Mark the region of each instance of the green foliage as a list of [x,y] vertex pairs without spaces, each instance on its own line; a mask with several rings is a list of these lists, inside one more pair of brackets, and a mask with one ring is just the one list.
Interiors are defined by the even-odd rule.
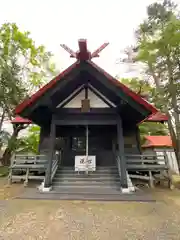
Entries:
[[[151,86],[149,82],[143,81],[137,78],[125,78],[120,80],[121,82],[130,88],[130,89],[139,94],[146,97],[152,104],[157,105],[156,100],[155,87]],[[167,135],[168,133],[168,131],[166,125],[160,123],[152,122],[145,122],[139,125],[139,127],[142,141],[144,140],[144,136],[149,135]]]
[[156,107],[156,108],[161,109],[161,106],[159,101],[158,100],[158,93],[156,87],[152,84],[150,84],[150,82],[143,80],[142,80],[138,78],[124,78],[120,80],[122,83],[129,87],[129,88],[143,97]]
[[149,93],[150,90],[151,92],[152,88],[149,83],[144,81],[137,78],[124,78],[119,80],[121,81],[121,82],[132,89],[135,92],[141,94],[145,94]]
[[[52,54],[46,50],[44,46],[37,46],[30,36],[30,32],[22,32],[15,23],[4,23],[0,28],[0,117],[1,115],[0,123],[2,123],[4,119],[12,120],[14,116],[14,110],[17,105],[32,94],[43,85],[52,77],[55,75],[55,66],[52,60]],[[8,142],[8,145],[4,152],[2,160],[5,164],[9,164],[12,151],[16,148],[17,143],[16,141],[18,134],[20,130],[24,129],[25,126],[20,126],[14,125],[12,135]],[[28,143],[34,142],[33,136],[31,136],[26,140],[30,142]],[[3,126],[0,124],[0,128]]]
[[27,136],[23,137],[19,139],[18,138],[17,144],[17,148],[16,152],[21,153],[33,153],[37,154],[38,153],[39,139],[40,131],[40,127],[38,126],[32,126],[28,129],[28,133]]
[[180,113],[180,109],[178,109],[178,102],[180,99],[180,62],[179,58],[180,52],[179,44],[180,40],[180,21],[179,16],[175,8],[175,4],[170,1],[163,1],[163,3],[157,3],[153,4],[148,7],[148,19],[144,23],[140,25],[137,32],[138,40],[138,53],[136,59],[138,61],[144,62],[147,69],[147,74],[153,77],[153,81],[154,80],[159,93],[159,100],[162,110],[166,111],[170,110],[176,113],[176,114]]
[[159,135],[160,136],[164,136],[168,135],[168,130],[166,126],[167,125],[161,124],[163,123],[149,122],[145,122],[139,125],[139,126],[141,138],[142,143],[143,142],[145,138],[145,136],[150,135],[155,136]]
[[55,70],[55,66],[52,62],[52,55],[50,52],[46,52],[44,46],[36,46],[34,41],[31,38],[29,32],[21,32],[15,23],[6,23],[1,26],[0,31],[0,108],[5,109],[6,111],[6,115],[11,119],[14,114],[14,109],[22,100],[30,95],[47,81],[48,77],[53,76]]
[[147,9],[147,18],[144,22],[140,24],[136,32],[137,42],[133,49],[136,55],[131,58],[133,62],[140,62],[144,69],[144,76],[152,82],[155,87],[155,93],[154,95],[155,99],[153,100],[159,108],[169,116],[168,125],[178,161],[180,166],[180,92],[180,49],[179,45],[180,41],[180,14],[176,5],[170,0],[164,0],[164,1],[153,3]]

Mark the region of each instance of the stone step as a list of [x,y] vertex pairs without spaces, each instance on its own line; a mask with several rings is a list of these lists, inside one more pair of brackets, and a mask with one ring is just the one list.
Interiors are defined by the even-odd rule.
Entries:
[[53,185],[60,185],[64,184],[64,185],[68,184],[69,186],[69,184],[74,185],[102,185],[106,184],[107,185],[120,184],[120,181],[113,181],[115,180],[107,181],[82,181],[84,180],[80,181],[71,181],[67,180],[63,181],[54,180],[53,183]]
[[80,202],[85,200],[90,201],[88,200],[101,201],[125,201],[130,202],[128,201],[141,202],[148,202],[155,203],[156,201],[154,197],[152,197],[152,194],[148,194],[147,192],[143,193],[142,191],[138,191],[130,193],[123,193],[119,190],[109,189],[111,190],[103,189],[104,188],[98,189],[94,189],[75,188],[68,189],[70,188],[56,188],[49,192],[41,192],[37,191],[36,192],[34,188],[28,188],[27,191],[23,192],[20,196],[17,197],[17,199],[29,199],[38,200],[36,199],[43,200],[75,200],[80,201]]
[[[118,172],[117,166],[116,168],[99,168],[98,170],[98,168],[94,171],[92,172],[109,172],[107,173],[112,172]],[[66,168],[62,167],[64,168],[60,168],[56,171],[59,172],[75,172],[74,169],[75,168]],[[88,171],[91,172],[93,171]]]
[[[119,186],[121,185],[120,182],[114,182],[116,181],[108,182],[68,182],[70,181],[63,182],[55,181],[57,182],[53,182],[52,186],[69,186],[76,187],[81,186],[86,187],[101,186],[99,187],[103,186],[102,187],[106,186],[108,187]],[[133,187],[133,185],[131,184],[129,184],[128,187]]]
[[[55,200],[62,200],[81,201],[97,201],[101,202],[106,201],[114,201],[121,202],[119,201],[128,202],[138,202],[142,201],[147,202],[154,202],[154,200],[149,199],[151,200],[145,198],[145,200],[144,201],[143,197],[134,196],[130,194],[125,194],[120,192],[114,193],[95,194],[93,193],[88,194],[84,193],[73,193],[73,194],[57,192],[56,193],[52,193],[50,192],[45,195],[44,193],[35,198],[36,199],[50,200],[54,199]],[[29,199],[34,199],[31,195]]]
[[80,195],[86,194],[93,195],[95,194],[102,195],[106,194],[111,195],[117,195],[121,194],[121,189],[105,188],[69,188],[57,187],[53,187],[52,191],[51,192],[51,193],[58,194],[58,193],[63,194],[67,194],[71,195],[75,194]]
[[83,181],[81,180],[89,182],[94,181],[112,181],[112,180],[116,181],[120,181],[120,178],[118,176],[116,177],[109,176],[103,177],[96,176],[92,177],[78,177],[74,176],[70,177],[64,176],[66,177],[59,176],[55,176],[53,180],[54,181]]
[[55,176],[55,177],[60,178],[75,178],[79,179],[82,178],[89,179],[93,178],[91,179],[96,178],[119,178],[118,174],[87,174],[89,175],[84,174],[70,173],[65,173],[67,174],[63,173],[64,174],[60,173],[56,173]]
[[[117,166],[115,165],[113,166],[96,166],[97,171],[99,169],[117,169]],[[74,166],[60,166],[61,169],[74,169]]]
[[[102,167],[97,167],[96,171],[92,172],[88,172],[88,174],[87,174],[83,172],[79,172],[79,173],[74,171],[74,167],[63,167],[58,169],[55,176],[53,180],[53,185],[52,185],[55,192],[63,191],[68,194],[71,194],[73,188],[73,192],[76,193],[79,191],[80,193],[85,192],[89,192],[93,194],[102,190],[103,194],[113,194],[112,192],[114,191],[120,193],[121,191],[120,185],[120,180],[117,167],[115,166],[106,166]],[[128,185],[132,187],[132,184],[128,178]]]
[[[77,174],[82,175],[87,175],[86,172],[78,172],[80,173],[73,171],[75,170],[57,170],[56,174],[72,174],[79,175]],[[89,170],[88,175],[97,175],[106,174],[110,174],[115,175],[113,174],[118,174],[118,172],[116,171],[109,171],[105,170],[107,171],[96,171],[92,172],[90,171]]]
[[69,193],[69,194],[74,193],[81,193],[85,192],[92,193],[102,193],[100,192],[109,193],[107,192],[111,193],[117,191],[117,192],[121,192],[121,190],[120,186],[116,186],[116,185],[111,186],[103,185],[105,186],[100,185],[86,186],[81,185],[75,186],[69,185],[63,186],[65,185],[58,186],[60,185],[54,185],[52,186],[53,190],[58,192],[61,191]]
[[88,180],[90,179],[86,180],[88,179],[66,179],[68,178],[64,179],[55,178],[53,179],[53,183],[56,182],[60,182],[58,183],[65,182],[73,183],[73,182],[75,183],[82,182],[90,184],[93,183],[91,184],[96,183],[100,183],[102,182],[107,183],[111,183],[111,182],[113,183],[120,182],[120,179],[94,179]]

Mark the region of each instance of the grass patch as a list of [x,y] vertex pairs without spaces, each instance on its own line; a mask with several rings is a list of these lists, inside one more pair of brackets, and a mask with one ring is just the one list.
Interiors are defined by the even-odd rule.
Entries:
[[5,166],[0,166],[0,177],[4,177],[8,175],[9,171],[9,167]]

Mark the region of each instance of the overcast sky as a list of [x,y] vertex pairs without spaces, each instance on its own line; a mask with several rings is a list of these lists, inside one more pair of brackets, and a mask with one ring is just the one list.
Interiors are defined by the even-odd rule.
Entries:
[[20,29],[30,31],[32,37],[37,44],[44,44],[48,50],[52,52],[55,56],[55,60],[59,69],[63,69],[71,64],[72,60],[66,52],[60,47],[60,43],[65,43],[74,50],[77,50],[77,40],[80,38],[87,38],[89,49],[92,51],[106,41],[110,41],[110,45],[101,53],[100,58],[95,61],[110,73],[114,75],[118,74],[122,75],[124,70],[117,65],[116,61],[120,55],[120,51],[128,45],[132,44],[134,39],[133,40],[134,31],[138,25],[146,16],[146,7],[154,1],[152,0],[98,0],[91,0],[87,1],[83,0],[33,0],[29,1],[21,0],[0,0],[1,5],[0,24],[7,22],[13,22],[17,23]]
[[[42,44],[46,46],[47,50],[52,52],[55,56],[57,67],[63,69],[72,63],[72,59],[70,59],[68,54],[60,46],[61,43],[65,43],[75,51],[77,50],[77,42],[79,38],[86,38],[88,41],[88,46],[90,51],[94,50],[106,41],[110,42],[110,45],[101,53],[100,58],[95,60],[100,66],[113,75],[125,76],[124,71],[126,70],[115,63],[120,56],[120,52],[128,45],[134,44],[134,31],[146,16],[146,7],[156,1],[152,0],[91,0],[87,1],[83,0],[33,0],[29,1],[25,0],[0,0],[1,11],[0,16],[0,24],[7,22],[15,22],[22,31],[30,31],[32,37],[38,45]],[[175,1],[180,3],[180,0]]]

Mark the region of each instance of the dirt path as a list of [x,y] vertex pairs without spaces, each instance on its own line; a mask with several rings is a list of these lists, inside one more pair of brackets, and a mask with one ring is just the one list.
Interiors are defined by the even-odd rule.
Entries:
[[11,199],[15,196],[16,196],[21,193],[24,189],[23,184],[16,184],[8,185],[8,181],[7,178],[0,178],[0,201],[2,200],[6,200]]
[[[107,240],[111,239],[116,240],[133,240],[137,239],[158,240],[171,240],[180,239],[180,203],[180,197],[179,192],[161,191],[154,193],[160,201],[156,203],[141,203],[109,202],[66,201],[52,201],[30,200],[13,200],[3,201],[0,204],[0,239],[15,240],[34,239],[66,240],[70,239],[85,240],[98,239]],[[11,189],[7,188],[11,193],[7,194],[9,199],[13,196]],[[17,185],[14,194],[21,190]]]

